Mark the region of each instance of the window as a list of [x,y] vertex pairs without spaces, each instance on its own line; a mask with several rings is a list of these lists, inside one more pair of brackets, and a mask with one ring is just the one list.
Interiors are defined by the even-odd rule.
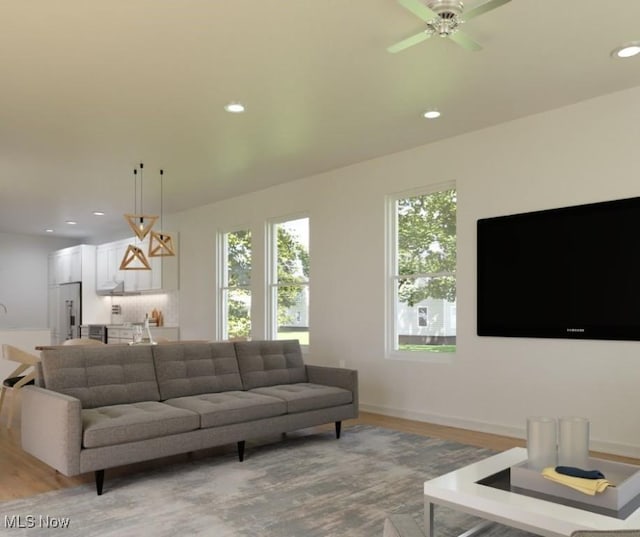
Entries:
[[220,300],[222,325],[221,329],[222,339],[249,339],[251,335],[251,279],[252,255],[251,232],[247,230],[224,233],[222,239],[222,280],[220,288],[221,295]]
[[270,268],[270,325],[271,337],[275,339],[298,339],[301,345],[308,345],[309,341],[309,218],[305,217],[272,224],[270,236],[270,255],[271,259]]
[[455,352],[456,333],[456,189],[448,186],[436,191],[405,197],[394,197],[389,200],[390,231],[388,291],[389,295],[388,350],[390,354],[401,353],[405,356],[418,352]]
[[419,307],[417,308],[418,312],[418,326],[420,327],[424,327],[428,326],[428,308],[423,306],[424,307]]

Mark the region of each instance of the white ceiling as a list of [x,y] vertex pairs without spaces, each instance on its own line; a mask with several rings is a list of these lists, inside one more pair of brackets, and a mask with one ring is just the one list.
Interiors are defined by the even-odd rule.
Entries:
[[[423,23],[394,0],[0,0],[0,232],[41,234],[50,226],[58,237],[89,237],[120,229],[127,234],[122,213],[133,210],[133,167],[145,162],[145,208],[158,212],[159,168],[164,168],[165,213],[189,208],[623,89],[640,85],[640,57],[615,61],[608,55],[615,46],[640,39],[640,0],[515,0],[468,22],[463,29],[485,48],[479,52],[468,52],[447,39],[435,37],[395,55],[385,51],[388,46],[422,30]],[[236,100],[245,103],[248,112],[240,116],[224,112],[223,105]],[[420,116],[430,104],[441,109],[442,118],[429,122]],[[108,212],[104,217],[91,216],[96,208]],[[485,0],[467,0],[467,10]],[[77,227],[63,224],[69,218],[79,221]]]

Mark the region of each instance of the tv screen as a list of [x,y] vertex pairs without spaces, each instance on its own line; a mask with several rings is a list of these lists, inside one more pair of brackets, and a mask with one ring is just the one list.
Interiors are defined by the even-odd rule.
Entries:
[[640,197],[620,200],[481,219],[477,223],[477,333],[481,336],[629,340],[640,340]]

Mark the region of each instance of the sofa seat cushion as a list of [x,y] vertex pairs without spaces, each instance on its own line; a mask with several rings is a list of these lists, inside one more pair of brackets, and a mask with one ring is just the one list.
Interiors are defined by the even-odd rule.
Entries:
[[276,398],[261,394],[241,391],[231,391],[222,393],[204,394],[167,400],[165,404],[199,413],[201,429],[244,422],[286,414],[287,410],[286,402],[280,398]]
[[257,393],[283,399],[287,404],[287,413],[295,413],[318,409],[333,407],[351,403],[353,399],[352,391],[336,387],[320,385],[311,383],[297,383],[251,389],[251,393]]
[[92,409],[82,410],[83,432],[83,447],[92,448],[138,441],[170,435],[198,429],[200,419],[196,413],[159,402],[150,401],[130,404],[108,406]]

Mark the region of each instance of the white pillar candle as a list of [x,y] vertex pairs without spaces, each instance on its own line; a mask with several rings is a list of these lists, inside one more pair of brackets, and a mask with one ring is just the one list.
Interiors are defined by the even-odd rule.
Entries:
[[556,419],[547,417],[529,417],[527,420],[527,443],[528,463],[530,467],[539,470],[549,467],[555,467],[557,463],[557,440]]
[[580,417],[561,417],[559,421],[558,463],[563,466],[570,466],[585,469],[589,469],[589,423],[588,419]]

